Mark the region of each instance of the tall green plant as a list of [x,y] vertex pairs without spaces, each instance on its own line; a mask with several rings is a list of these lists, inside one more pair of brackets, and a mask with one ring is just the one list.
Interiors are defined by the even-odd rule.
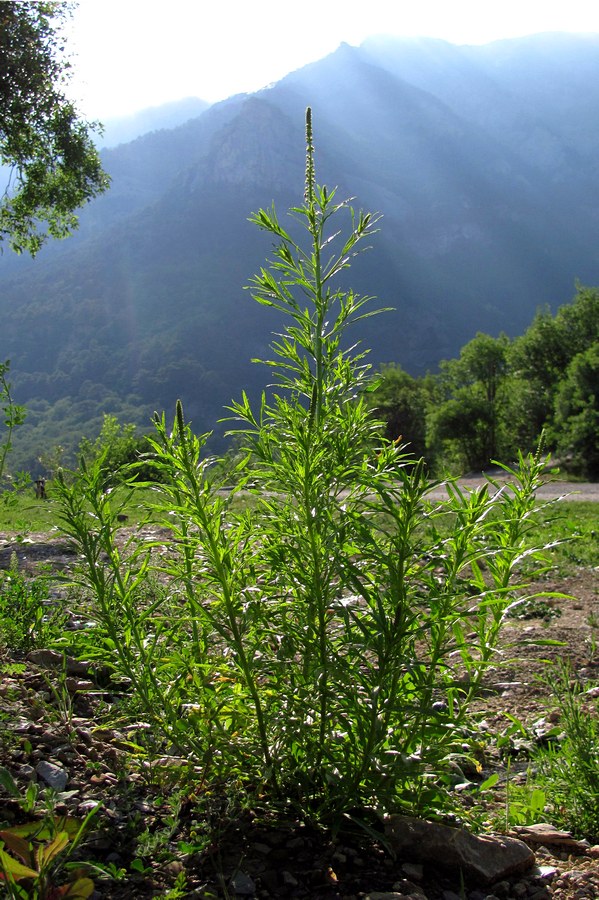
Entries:
[[26,411],[24,406],[15,403],[11,391],[11,385],[8,379],[10,364],[8,360],[0,364],[0,408],[4,417],[3,422],[5,430],[0,447],[0,490],[5,474],[5,468],[7,456],[12,448],[12,441],[14,430],[24,423]]
[[[463,753],[469,705],[496,650],[500,627],[522,573],[523,560],[534,557],[530,532],[542,461],[524,458],[510,485],[495,492],[493,483],[470,495],[451,488],[446,503],[432,505],[425,470],[401,445],[385,440],[363,396],[371,381],[363,350],[348,342],[348,328],[374,312],[368,299],[342,287],[341,278],[376,226],[377,218],[359,212],[316,183],[311,118],[308,112],[304,204],[291,209],[292,223],[285,229],[273,209],[255,212],[251,221],[276,240],[274,255],[250,283],[254,299],[285,315],[287,324],[272,342],[271,385],[256,409],[245,394],[228,411],[241,451],[233,492],[223,492],[205,450],[206,436],[194,436],[179,404],[171,427],[158,415],[151,449],[162,483],[155,487],[155,511],[172,532],[173,543],[157,546],[153,563],[148,556],[149,544],[124,554],[118,547],[112,498],[102,494],[101,466],[94,463],[72,484],[59,480],[65,528],[80,545],[85,565],[81,577],[96,597],[96,616],[113,664],[125,674],[148,716],[175,748],[202,767],[204,783],[260,791],[263,797],[291,797],[313,809],[338,813],[360,804],[430,813],[449,803],[446,775],[454,753]],[[139,600],[151,569],[168,576],[169,590],[155,605]]]

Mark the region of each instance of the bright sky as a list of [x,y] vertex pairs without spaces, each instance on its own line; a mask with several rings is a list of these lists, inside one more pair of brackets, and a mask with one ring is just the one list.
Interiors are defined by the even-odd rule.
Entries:
[[497,39],[549,31],[599,32],[599,2],[593,0],[397,0],[230,0],[78,0],[68,46],[75,52],[72,90],[82,113],[91,118],[110,118],[192,95],[214,102],[240,92],[252,92],[335,50],[342,41],[358,46],[369,35],[380,34],[437,37],[458,44],[484,43]]

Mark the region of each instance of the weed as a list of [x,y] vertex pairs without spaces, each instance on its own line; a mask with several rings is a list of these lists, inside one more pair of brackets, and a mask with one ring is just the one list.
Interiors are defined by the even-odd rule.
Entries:
[[594,840],[599,839],[599,719],[596,708],[596,701],[573,672],[570,664],[564,660],[556,664],[546,680],[556,706],[560,713],[560,734],[546,747],[541,748],[533,755],[538,768],[538,782],[545,790],[555,823],[571,830],[577,835]]
[[[72,861],[72,856],[81,844],[89,830],[92,819],[99,807],[94,808],[82,821],[66,816],[55,816],[52,797],[43,818],[0,830],[0,881],[3,885],[5,896],[14,900],[48,900],[55,897],[88,898],[94,892],[94,883],[88,876],[86,864]],[[25,812],[33,813],[37,799],[37,791],[22,794],[9,772],[0,767],[0,784],[14,798],[18,801]]]
[[553,604],[548,602],[542,598],[538,597],[537,598],[527,599],[520,603],[512,607],[508,614],[509,618],[525,620],[534,619],[542,619],[545,623],[562,615],[562,610]]
[[6,648],[27,651],[39,647],[47,647],[60,636],[66,617],[63,608],[50,600],[47,581],[41,577],[30,579],[20,572],[16,556],[14,553],[8,571],[0,572],[0,641]]
[[[10,361],[0,363],[0,412],[2,413],[4,430],[3,439],[0,443],[0,490],[3,486],[3,482],[6,477],[5,468],[7,457],[12,448],[13,431],[24,423],[26,412],[25,407],[15,403],[11,391],[11,385],[8,380]],[[15,491],[2,490],[1,499],[7,503],[11,501]]]
[[[236,444],[232,473],[205,455],[206,435],[194,435],[178,402],[172,424],[157,414],[150,452],[160,483],[154,490],[153,516],[173,532],[169,550],[129,538],[123,547],[116,534],[126,494],[106,493],[103,459],[84,460],[71,478],[60,472],[55,485],[62,529],[76,543],[82,562],[78,582],[92,596],[95,651],[127,685],[145,719],[166,744],[195,767],[199,793],[234,797],[233,810],[257,794],[263,804],[289,802],[309,814],[333,819],[358,806],[439,816],[452,805],[452,760],[464,757],[463,738],[471,703],[496,652],[499,634],[515,592],[546,567],[536,541],[536,495],[545,462],[537,456],[521,457],[508,485],[494,493],[487,484],[470,494],[450,483],[448,501],[432,505],[426,469],[400,444],[386,441],[363,396],[372,384],[364,351],[348,342],[348,328],[375,313],[369,299],[339,287],[348,265],[374,233],[377,221],[315,182],[311,118],[308,114],[304,204],[291,210],[291,225],[283,227],[274,208],[256,212],[251,220],[275,241],[274,257],[250,283],[254,299],[286,317],[286,325],[273,341],[267,366],[273,383],[256,410],[245,394],[228,409]],[[145,593],[155,571],[170,581],[169,591]],[[252,504],[235,503],[242,492],[252,495]]]
[[162,826],[153,830],[146,828],[137,836],[136,858],[142,860],[150,858],[154,861],[172,858],[173,850],[171,843],[180,826],[180,817],[182,802],[182,793],[176,790],[168,797],[166,813],[161,817]]

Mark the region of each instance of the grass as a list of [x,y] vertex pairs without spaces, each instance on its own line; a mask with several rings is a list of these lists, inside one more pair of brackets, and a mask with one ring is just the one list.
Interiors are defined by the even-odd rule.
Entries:
[[578,567],[594,567],[597,563],[597,550],[599,538],[599,504],[593,502],[564,500],[558,504],[541,510],[539,521],[544,543],[554,543],[551,558],[556,573],[562,575],[572,574]]
[[[28,494],[20,494],[8,504],[2,503],[0,497],[0,532],[7,532],[25,537],[31,533],[49,533],[57,529],[59,525],[59,511],[51,482],[47,482],[48,500],[38,500]],[[122,513],[128,517],[123,524],[134,525],[142,521],[146,516],[146,511],[153,497],[153,492],[151,488],[139,487],[132,492],[124,506]],[[125,488],[117,488],[115,492],[117,496],[126,494]]]
[[[572,574],[578,567],[591,567],[596,565],[599,534],[599,503],[583,501],[574,501],[565,499],[549,507],[541,505],[538,521],[538,542],[544,544],[554,544],[551,554],[552,564],[557,574],[562,575]],[[49,500],[40,501],[26,495],[20,495],[14,504],[6,505],[0,502],[0,531],[25,536],[30,533],[50,533],[59,526],[59,510],[49,482],[48,488]],[[122,511],[127,516],[126,525],[136,525],[147,518],[147,511],[154,499],[156,493],[147,486],[134,488]],[[253,503],[250,495],[235,498],[235,508]]]

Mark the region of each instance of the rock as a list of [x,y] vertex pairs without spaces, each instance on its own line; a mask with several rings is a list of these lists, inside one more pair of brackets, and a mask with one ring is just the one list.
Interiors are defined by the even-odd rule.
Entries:
[[259,842],[252,842],[252,848],[255,852],[265,856],[271,853],[272,848],[267,844]]
[[63,792],[69,779],[68,773],[61,767],[42,759],[36,766],[36,772],[41,779],[50,787],[59,792]]
[[535,858],[533,852],[523,841],[507,836],[475,836],[464,830],[416,818],[392,815],[385,822],[385,832],[391,848],[399,854],[423,861],[434,860],[446,868],[461,870],[470,878],[484,884],[500,881],[512,875],[528,871],[534,864]]
[[558,871],[556,867],[548,865],[544,865],[536,868],[534,872],[536,877],[545,881],[550,881],[557,875]]
[[529,826],[514,826],[511,833],[516,835],[523,840],[537,844],[541,844],[546,847],[557,847],[574,850],[584,853],[588,852],[589,846],[588,841],[579,841],[573,838],[570,832],[560,830],[548,823],[537,823]]
[[66,669],[66,673],[70,675],[88,675],[90,670],[90,663],[77,660],[62,653],[47,649],[31,650],[27,655],[27,660],[43,668],[52,669]]
[[100,805],[100,801],[93,799],[88,799],[78,804],[77,810],[78,814],[84,816],[90,812],[95,809]]
[[404,893],[400,893],[393,891],[388,892],[380,891],[375,891],[367,894],[364,898],[364,900],[405,900],[406,896]]
[[403,873],[410,879],[417,882],[422,880],[423,876],[423,866],[420,864],[408,863],[404,863],[401,867]]
[[392,890],[398,892],[403,896],[416,897],[425,898],[426,895],[422,887],[407,879],[402,879],[392,884]]
[[238,871],[231,879],[230,886],[235,893],[244,896],[253,896],[256,890],[256,886],[252,878],[242,871]]

